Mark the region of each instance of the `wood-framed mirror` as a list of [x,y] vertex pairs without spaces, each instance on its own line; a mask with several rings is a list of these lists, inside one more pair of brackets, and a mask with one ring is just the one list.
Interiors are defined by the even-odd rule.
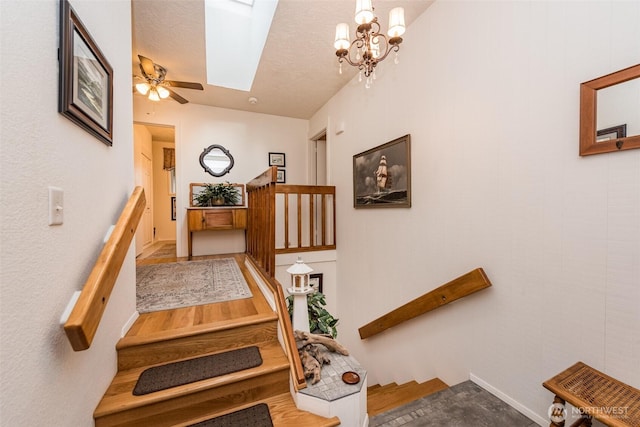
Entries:
[[640,64],[582,83],[580,89],[580,147],[579,151],[581,156],[640,148]]

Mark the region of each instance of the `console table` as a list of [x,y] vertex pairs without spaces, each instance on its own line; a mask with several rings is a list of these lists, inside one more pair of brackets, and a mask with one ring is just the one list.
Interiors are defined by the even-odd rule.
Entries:
[[188,238],[188,259],[192,260],[192,236],[193,232],[202,231],[210,231],[231,230],[235,229],[242,230],[246,230],[247,220],[247,207],[187,207]]

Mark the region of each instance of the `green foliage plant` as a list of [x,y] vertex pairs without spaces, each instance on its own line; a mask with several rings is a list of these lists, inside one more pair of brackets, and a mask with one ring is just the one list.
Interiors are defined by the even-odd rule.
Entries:
[[[337,336],[337,326],[339,319],[334,318],[324,307],[326,304],[325,294],[318,292],[307,294],[307,299],[309,322],[309,330],[313,333],[329,334],[334,340]],[[286,297],[289,314],[292,319],[293,316],[293,300],[294,296],[292,295]]]
[[203,190],[195,196],[195,200],[198,206],[205,207],[215,205],[215,200],[222,200],[224,205],[236,205],[240,199],[240,195],[238,189],[228,182],[223,183],[213,184],[205,184]]

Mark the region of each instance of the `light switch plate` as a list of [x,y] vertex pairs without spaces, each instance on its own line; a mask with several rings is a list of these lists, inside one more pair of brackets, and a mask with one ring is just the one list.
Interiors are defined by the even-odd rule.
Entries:
[[63,191],[61,188],[49,186],[49,225],[59,225],[63,224]]

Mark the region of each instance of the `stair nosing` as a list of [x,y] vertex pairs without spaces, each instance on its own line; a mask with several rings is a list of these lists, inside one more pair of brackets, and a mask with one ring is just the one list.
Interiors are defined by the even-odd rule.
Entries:
[[138,346],[159,343],[165,341],[172,340],[201,335],[209,333],[235,329],[246,326],[257,325],[263,323],[267,323],[278,320],[277,313],[272,312],[267,314],[263,313],[245,317],[242,321],[235,320],[210,324],[200,325],[177,330],[165,331],[147,335],[128,337],[126,336],[120,339],[116,345],[116,351],[122,350]]

